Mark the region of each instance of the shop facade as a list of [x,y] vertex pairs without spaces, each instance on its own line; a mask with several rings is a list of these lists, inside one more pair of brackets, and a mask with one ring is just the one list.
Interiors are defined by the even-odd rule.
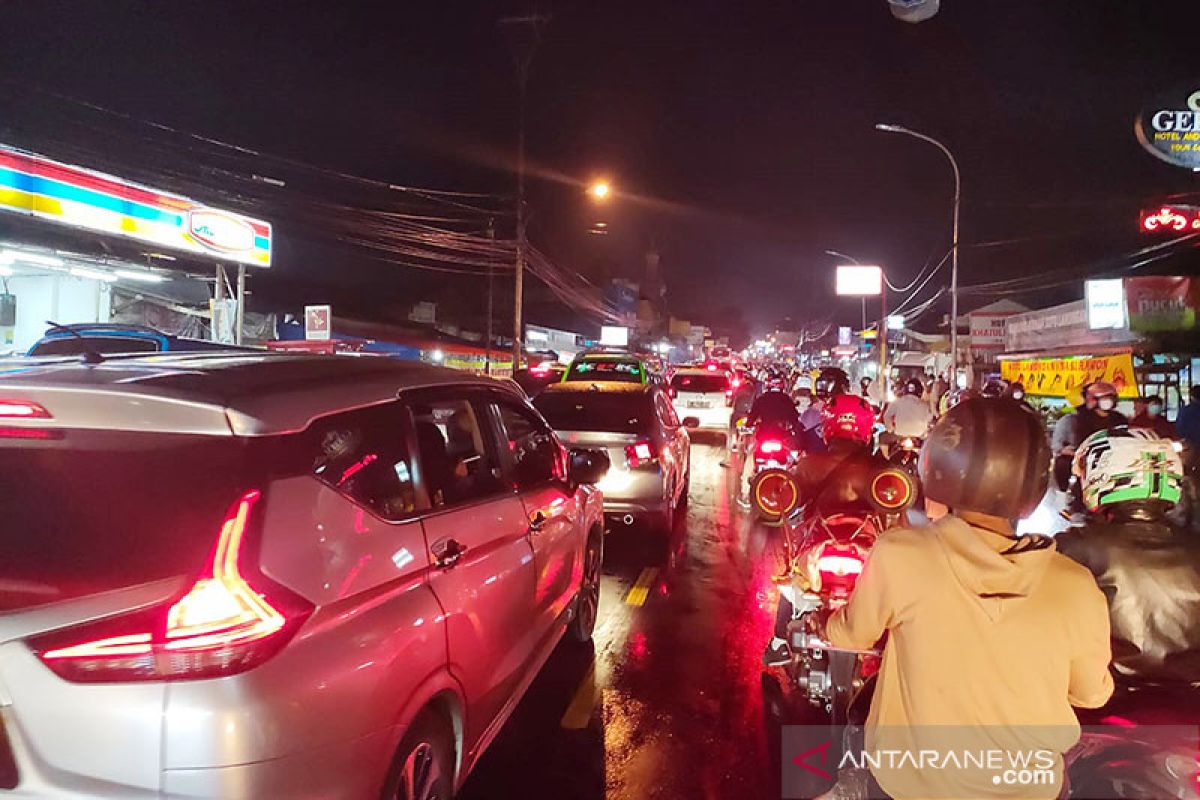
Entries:
[[63,325],[144,319],[175,328],[166,332],[240,343],[243,337],[247,270],[271,267],[273,239],[270,223],[110,175],[0,145],[0,353],[24,354],[46,331],[48,321]]

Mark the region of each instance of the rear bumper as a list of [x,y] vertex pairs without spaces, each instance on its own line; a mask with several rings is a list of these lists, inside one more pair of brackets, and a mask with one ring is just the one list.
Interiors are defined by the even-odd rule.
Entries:
[[653,501],[622,501],[618,500],[610,501],[606,500],[604,504],[604,513],[606,517],[621,516],[628,514],[635,516],[645,516],[666,514],[669,510],[669,503],[665,500],[660,499]]
[[686,417],[696,417],[700,423],[699,428],[703,430],[713,430],[728,431],[732,412],[731,408],[723,405],[706,409],[688,408],[684,405],[676,404],[675,408],[677,416],[682,420]]

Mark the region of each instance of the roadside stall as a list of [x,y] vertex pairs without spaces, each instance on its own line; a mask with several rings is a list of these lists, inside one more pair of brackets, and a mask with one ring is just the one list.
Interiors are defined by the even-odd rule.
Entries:
[[1093,328],[1089,326],[1087,304],[1081,300],[1053,307],[1010,316],[1005,321],[1005,352],[999,355],[1000,373],[1005,381],[1022,383],[1030,401],[1052,418],[1069,411],[1069,401],[1076,402],[1084,384],[1102,380],[1115,385],[1123,402],[1123,411],[1132,411],[1132,400],[1139,396],[1140,391],[1134,367],[1134,354],[1141,338],[1127,327]]

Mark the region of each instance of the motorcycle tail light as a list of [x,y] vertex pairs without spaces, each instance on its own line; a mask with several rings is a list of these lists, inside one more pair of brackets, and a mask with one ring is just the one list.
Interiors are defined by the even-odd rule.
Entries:
[[779,453],[783,451],[784,447],[782,442],[777,440],[766,440],[759,445],[759,452],[767,455]]
[[[206,568],[185,593],[170,603],[36,637],[28,643],[42,662],[59,676],[71,682],[112,682],[178,680],[223,677],[254,668],[278,652],[312,610],[312,605],[259,576],[246,574],[242,548],[255,505],[261,494],[255,490],[244,495],[232,508],[220,527],[217,544]],[[269,586],[269,594],[259,591]]]

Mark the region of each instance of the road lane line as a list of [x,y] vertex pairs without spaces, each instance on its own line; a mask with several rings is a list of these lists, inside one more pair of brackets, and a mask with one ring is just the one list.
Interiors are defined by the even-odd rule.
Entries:
[[595,665],[593,662],[577,689],[571,702],[564,714],[561,721],[561,728],[580,731],[588,726],[598,695],[595,678]]
[[637,581],[626,596],[625,601],[628,605],[640,607],[646,602],[651,588],[658,574],[658,569],[650,567],[643,569]]

